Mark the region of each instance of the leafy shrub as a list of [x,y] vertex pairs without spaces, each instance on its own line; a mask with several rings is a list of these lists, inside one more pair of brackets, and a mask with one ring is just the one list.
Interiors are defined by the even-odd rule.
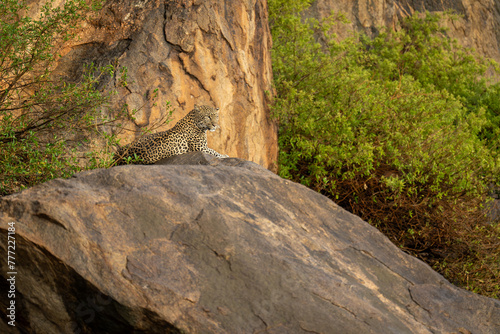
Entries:
[[[98,8],[99,3],[95,1],[88,5],[82,0],[69,0],[59,7],[53,7],[51,0],[43,6],[38,18],[27,17],[28,6],[26,1],[5,0],[0,3],[0,103],[0,195],[8,194],[55,177],[68,176],[80,169],[105,165],[106,156],[97,151],[89,152],[86,166],[82,167],[76,157],[76,147],[83,144],[91,134],[108,135],[102,133],[100,126],[114,121],[101,115],[101,109],[110,98],[95,89],[102,75],[113,75],[114,69],[111,65],[101,69],[89,67],[79,82],[62,82],[52,75],[53,66],[58,51],[56,46],[73,37],[74,29],[80,20],[92,11],[91,7]],[[113,136],[108,136],[109,141],[113,141]]]
[[[485,258],[486,250],[482,245],[499,246],[498,231],[491,225],[484,225],[481,204],[485,202],[489,184],[497,180],[498,160],[481,139],[481,134],[490,121],[483,105],[473,109],[467,107],[472,97],[458,92],[474,91],[477,81],[454,83],[466,71],[477,73],[482,64],[456,63],[450,73],[443,73],[443,79],[435,75],[435,66],[456,56],[443,39],[435,38],[429,46],[417,38],[402,52],[396,46],[405,41],[405,33],[383,34],[373,40],[358,36],[338,42],[328,32],[332,24],[339,24],[344,20],[341,14],[322,22],[301,18],[301,12],[309,6],[309,0],[271,0],[269,4],[273,46],[272,54],[276,93],[273,110],[279,123],[280,175],[304,184],[332,198],[339,204],[379,228],[403,249],[424,259],[447,275],[453,281],[463,283],[459,278],[464,272],[455,264],[475,258]],[[410,30],[407,35],[434,37],[439,32],[436,18],[431,16],[428,20],[415,16],[405,21]],[[498,277],[500,269],[497,263],[481,272],[491,271]],[[499,287],[490,289],[483,286],[481,292],[494,295]],[[425,62],[431,64],[427,70],[418,65]],[[315,36],[321,36],[322,44],[316,42]],[[459,53],[465,50],[454,46]],[[485,233],[471,233],[480,230]]]
[[[120,122],[127,119],[134,121],[135,109],[128,116],[126,104],[120,111],[106,110],[113,92],[105,94],[98,89],[107,78],[114,77],[123,85],[127,85],[127,68],[116,71],[116,65],[111,64],[98,68],[91,64],[83,69],[78,81],[67,81],[55,75],[54,71],[59,49],[67,41],[75,37],[76,26],[100,7],[102,0],[69,0],[57,7],[50,1],[44,3],[37,18],[26,17],[31,1],[4,0],[0,4],[0,97],[0,197],[57,177],[67,177],[80,170],[101,167],[111,167],[114,163],[113,154],[118,143],[117,136],[121,131],[139,132],[135,129],[128,129]],[[142,135],[168,123],[172,110],[167,102],[166,114],[146,128],[141,129]],[[146,96],[147,103],[153,103],[158,94],[156,90],[151,96]]]
[[468,112],[480,113],[482,108],[486,111],[487,121],[482,125],[480,137],[489,140],[487,144],[495,149],[499,148],[498,143],[500,123],[500,84],[493,81],[488,72],[499,74],[498,64],[492,60],[479,56],[472,49],[461,46],[456,40],[449,38],[446,34],[448,29],[442,26],[443,20],[454,21],[459,17],[449,12],[444,14],[432,13],[421,14],[417,12],[412,16],[405,19],[401,22],[401,28],[397,31],[384,27],[378,35],[373,39],[366,36],[360,36],[359,48],[347,56],[356,58],[356,62],[369,70],[383,80],[397,80],[404,75],[409,75],[421,83],[423,87],[440,90],[446,90],[460,100]]

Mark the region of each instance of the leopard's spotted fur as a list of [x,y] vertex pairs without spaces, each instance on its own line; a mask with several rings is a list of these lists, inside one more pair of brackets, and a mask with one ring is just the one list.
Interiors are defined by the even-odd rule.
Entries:
[[140,163],[145,164],[152,164],[164,158],[189,152],[199,151],[213,155],[220,158],[228,157],[221,154],[207,147],[207,130],[214,131],[218,126],[218,108],[214,108],[209,106],[199,106],[195,105],[193,109],[172,128],[166,131],[148,135],[143,137],[136,141],[119,149],[115,156],[119,164],[123,163],[124,158],[136,156],[142,160]]

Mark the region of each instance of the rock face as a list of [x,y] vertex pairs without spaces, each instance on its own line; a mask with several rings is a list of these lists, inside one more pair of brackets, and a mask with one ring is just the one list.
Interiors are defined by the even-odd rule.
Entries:
[[[3,314],[0,331],[10,333],[295,333],[500,333],[500,302],[473,294],[453,286],[424,263],[403,253],[373,227],[338,207],[325,197],[302,186],[282,179],[255,164],[236,159],[217,160],[193,154],[190,158],[175,162],[183,165],[123,166],[81,173],[68,180],[57,179],[0,200],[0,247],[6,255],[8,223],[15,222],[15,279],[16,327],[9,327]],[[6,274],[6,256],[1,256],[2,291],[7,291]],[[5,311],[9,301],[5,292],[0,297],[1,310]]]
[[[166,114],[165,104],[168,100],[175,109],[171,124],[156,131],[162,131],[173,125],[196,105],[208,104],[220,108],[220,130],[208,136],[209,146],[224,154],[253,161],[272,170],[276,170],[277,150],[277,128],[270,118],[267,91],[271,91],[272,75],[270,55],[271,39],[268,23],[267,4],[266,0],[211,0],[207,1],[189,0],[162,1],[158,0],[112,0],[107,2],[97,16],[85,22],[75,41],[65,48],[57,70],[62,75],[70,78],[77,78],[82,69],[82,64],[94,63],[99,65],[116,64],[119,68],[126,67],[128,71],[128,87],[121,87],[115,78],[108,78],[101,83],[109,90],[118,90],[113,107],[117,110],[126,103],[129,115],[137,111],[134,122],[127,127],[137,130],[153,124]],[[132,132],[123,132],[121,144],[125,144],[136,138]]]
[[[309,15],[319,18],[323,18],[329,15],[332,10],[345,13],[351,23],[348,27],[360,30],[370,35],[376,32],[380,27],[384,26],[396,28],[399,20],[403,17],[411,15],[416,11],[421,12],[441,12],[452,10],[464,17],[454,22],[447,22],[450,36],[457,39],[462,45],[474,48],[481,54],[500,62],[500,19],[499,2],[495,0],[478,1],[462,0],[389,0],[378,1],[364,0],[316,0],[313,4]],[[337,32],[342,36],[347,32],[343,29]]]

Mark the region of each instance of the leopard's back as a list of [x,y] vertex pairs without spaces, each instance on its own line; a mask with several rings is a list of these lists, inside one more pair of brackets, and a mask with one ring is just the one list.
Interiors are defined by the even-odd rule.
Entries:
[[119,163],[123,163],[128,157],[140,159],[142,164],[152,164],[159,160],[184,153],[195,151],[200,151],[214,155],[218,157],[226,157],[209,148],[207,144],[206,130],[214,131],[218,126],[218,108],[206,106],[199,106],[195,105],[195,108],[191,111],[172,128],[166,131],[153,134],[147,135],[130,144],[120,148],[114,157]]

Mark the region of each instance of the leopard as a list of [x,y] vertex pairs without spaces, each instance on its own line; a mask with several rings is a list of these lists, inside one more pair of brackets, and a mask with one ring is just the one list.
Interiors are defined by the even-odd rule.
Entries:
[[212,132],[219,128],[219,108],[215,108],[207,105],[199,105],[195,104],[193,109],[170,129],[165,131],[147,135],[129,144],[119,148],[115,155],[115,160],[117,165],[122,165],[126,163],[128,157],[137,158],[135,163],[147,165],[153,164],[162,159],[190,152],[199,151],[212,155],[218,158],[227,158],[228,156],[220,153],[208,147],[207,142],[207,130]]

